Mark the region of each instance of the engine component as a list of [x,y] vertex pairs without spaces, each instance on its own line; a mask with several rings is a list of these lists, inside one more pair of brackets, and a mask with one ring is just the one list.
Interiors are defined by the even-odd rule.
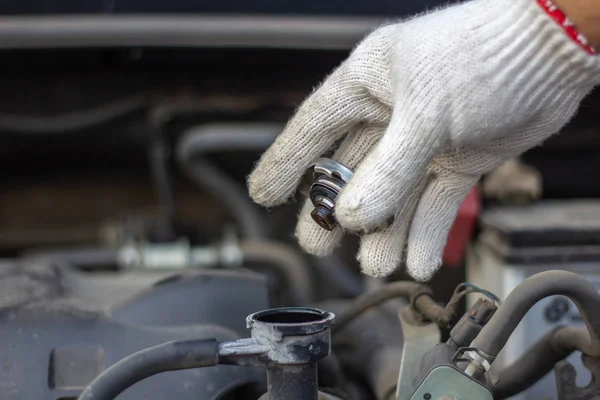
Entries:
[[414,318],[427,318],[439,324],[445,325],[450,316],[454,314],[455,309],[447,310],[437,304],[431,297],[431,290],[426,286],[414,282],[404,281],[398,281],[383,285],[375,290],[367,292],[356,298],[352,302],[336,319],[336,324],[333,328],[334,332],[341,330],[364,312],[381,304],[391,299],[404,298],[409,299],[414,306],[413,311],[416,311],[421,315]]
[[295,249],[286,243],[268,240],[246,240],[238,242],[236,238],[226,236],[222,241],[202,246],[190,246],[189,241],[183,238],[175,242],[156,243],[145,240],[133,240],[125,241],[121,244],[117,243],[118,248],[114,250],[110,248],[70,248],[52,251],[33,252],[25,257],[28,262],[65,264],[80,267],[88,270],[113,269],[130,272],[149,272],[151,277],[153,273],[176,273],[188,270],[223,268],[235,270],[240,267],[245,267],[251,263],[258,266],[261,272],[270,271],[276,278],[270,284],[272,289],[276,286],[278,291],[284,292],[286,305],[297,305],[310,304],[314,294],[312,277],[312,269]]
[[218,243],[206,246],[191,246],[189,240],[185,238],[180,238],[176,241],[159,243],[146,241],[142,242],[128,241],[118,248],[116,261],[119,267],[124,269],[171,270],[178,270],[192,268],[211,268],[218,266],[229,268],[240,267],[243,261],[243,254],[236,237],[232,235],[227,235]]
[[[334,330],[336,337],[347,330],[352,323],[362,314],[386,301],[400,297],[408,298],[412,304],[403,308],[400,313],[400,320],[404,337],[404,343],[396,388],[396,398],[404,400],[409,399],[415,388],[420,387],[427,375],[437,367],[447,365],[459,371],[457,361],[452,358],[460,348],[468,345],[477,335],[495,312],[499,299],[492,294],[475,286],[465,283],[458,286],[445,308],[441,306],[433,299],[429,287],[417,283],[400,281],[383,285],[375,291],[366,293],[352,301],[340,314]],[[469,293],[482,293],[491,300],[479,300],[458,322],[452,330],[448,343],[438,345],[440,338],[440,331],[438,327],[451,327],[459,301]],[[378,398],[389,398],[389,391],[381,391],[388,394]],[[414,367],[421,364],[421,371]]]
[[[482,293],[496,303],[500,303],[495,295],[474,285],[463,283],[457,287],[452,297],[445,307],[440,306],[433,297],[431,289],[427,286],[418,283],[407,281],[397,281],[383,285],[372,291],[367,292],[358,297],[338,316],[333,331],[339,331],[365,311],[389,300],[397,298],[408,298],[412,305],[411,312],[416,313],[413,317],[420,321],[428,320],[443,328],[451,328],[460,300],[469,293]],[[477,318],[483,318],[480,314]],[[486,312],[482,310],[478,312]]]
[[316,223],[324,229],[332,231],[338,224],[335,218],[335,201],[340,192],[354,174],[351,170],[342,164],[331,159],[325,158],[320,158],[306,171],[300,188],[300,192],[311,199],[314,206],[311,216]]
[[497,307],[489,301],[480,298],[476,302],[470,309],[468,313],[464,314],[460,320],[456,324],[450,332],[450,340],[452,340],[456,346],[461,347],[468,346],[475,338],[483,328],[484,325],[489,321],[496,311]]
[[491,369],[491,364],[486,357],[485,353],[478,349],[473,347],[464,347],[459,349],[452,361],[459,362],[466,362],[467,364],[464,370],[464,374],[474,379],[478,379],[480,377]]
[[[5,344],[0,351],[0,391],[2,399],[75,399],[83,389],[82,399],[92,391],[97,400],[114,398],[137,400],[148,397],[211,400],[241,398],[270,400],[365,399],[389,400],[452,399],[499,399],[508,394],[515,394],[546,374],[555,362],[561,375],[558,388],[564,400],[599,400],[595,379],[587,388],[575,388],[573,372],[560,360],[576,350],[597,358],[593,333],[598,325],[592,314],[598,295],[578,276],[560,271],[540,273],[517,289],[502,303],[493,294],[467,283],[460,284],[445,307],[436,303],[428,287],[414,282],[392,282],[352,300],[330,300],[315,308],[277,308],[246,315],[267,305],[266,278],[241,270],[187,270],[175,275],[171,272],[126,270],[115,274],[87,273],[65,266],[39,265],[0,264],[1,282],[15,288],[5,292],[7,300],[0,303],[0,326]],[[511,310],[521,316],[539,295],[558,292],[574,297],[589,322],[588,329],[569,327],[557,328],[523,355],[523,360],[509,371],[489,369],[494,360],[477,343],[487,343],[481,337],[500,316],[502,321]],[[485,295],[455,323],[454,315],[460,298],[475,292]],[[504,337],[516,321],[500,325],[496,322],[493,340]],[[405,298],[398,322],[394,313],[399,303],[381,303],[400,297]],[[440,328],[452,327],[448,341],[440,344]],[[587,367],[595,374],[597,359],[585,357]],[[340,317],[336,330],[332,329],[334,314],[322,309],[333,309]],[[249,327],[252,337],[240,340]],[[31,379],[46,385],[27,385]],[[22,302],[23,294],[34,298]],[[219,368],[196,368],[220,364]],[[334,356],[326,359],[333,345]],[[525,306],[515,300],[524,298]],[[23,279],[9,280],[12,275]]]
[[410,309],[406,307],[400,311],[400,318],[404,339],[404,343],[396,393],[396,400],[402,400],[409,399],[411,395],[415,390],[415,381],[418,371],[415,366],[420,364],[422,358],[427,351],[435,346],[440,342],[441,334],[439,327],[434,323],[428,323],[415,320],[414,316]]
[[253,202],[249,199],[245,189],[234,180],[210,162],[206,156],[209,152],[240,150],[264,150],[273,142],[283,127],[277,124],[269,124],[245,123],[243,124],[214,124],[195,127],[183,133],[182,138],[177,145],[175,153],[179,165],[185,173],[201,187],[225,204],[240,225],[243,234],[247,237],[254,239],[264,239],[267,235],[264,218]]
[[[483,385],[477,381],[472,379],[458,370],[449,366],[444,365],[435,368],[430,372],[422,383],[411,397],[410,400],[475,400],[492,400],[493,396],[491,391]],[[453,393],[461,393],[457,396]]]
[[558,400],[596,400],[600,399],[600,360],[585,356],[582,356],[583,365],[592,373],[592,381],[585,387],[579,388],[576,383],[576,370],[568,361],[564,360],[557,363],[555,367],[555,374],[557,386]]
[[576,349],[572,344],[578,342],[585,343],[589,334],[586,328],[569,326],[560,326],[547,333],[510,365],[494,372],[498,379],[491,383],[495,398],[502,399],[511,397],[528,389],[555,368],[560,362],[568,357]]
[[494,314],[497,309],[495,305],[489,301],[480,298],[462,318],[458,322],[451,331],[449,341],[453,346],[459,348],[453,358],[453,362],[468,362],[464,372],[467,376],[477,379],[490,370],[491,364],[481,352],[476,348],[471,348],[467,346],[474,340]]
[[334,318],[334,314],[316,309],[304,308],[282,308],[258,312],[247,317],[247,325],[251,330],[252,338],[217,343],[215,339],[173,341],[149,348],[136,353],[118,362],[93,380],[81,395],[78,400],[110,400],[143,379],[162,372],[213,366],[220,364],[252,366],[267,366],[268,389],[267,398],[271,400],[318,400],[317,362],[329,355],[331,348],[331,335],[330,328]]
[[251,331],[252,338],[226,343],[221,343],[219,347],[220,363],[236,365],[254,365],[267,366],[268,400],[318,400],[317,362],[329,355],[331,348],[331,333],[330,328],[333,323],[334,315],[328,312],[309,308],[285,308],[259,312],[251,315],[247,319],[247,324]]
[[[343,398],[352,399],[361,399],[353,385],[354,381],[351,377],[361,377],[373,393],[374,400],[390,400],[394,398],[398,380],[398,374],[403,356],[404,332],[398,318],[398,307],[406,303],[405,299],[394,301],[369,309],[347,324],[343,329],[332,332],[333,355],[319,363],[319,377],[321,386],[339,388],[336,394]],[[353,300],[328,300],[318,303],[317,307],[336,313],[336,327],[338,316],[351,307]],[[338,362],[342,369],[342,377],[336,377],[340,383],[333,382],[334,362]]]
[[474,340],[471,346],[491,364],[505,344],[514,330],[532,306],[540,300],[551,295],[563,295],[572,299],[577,306],[587,327],[587,334],[579,335],[564,335],[562,345],[566,348],[582,351],[586,355],[600,357],[600,321],[596,320],[597,312],[600,307],[600,295],[593,285],[579,275],[566,271],[558,271],[541,272],[527,279],[517,286],[506,299],[503,304]]
[[218,344],[216,339],[190,340],[169,342],[146,349],[126,357],[109,368],[91,382],[80,396],[78,400],[111,400],[136,383],[144,379],[162,372],[211,366],[218,365]]
[[[107,368],[139,350],[174,340],[214,338],[223,341],[231,341],[245,336],[245,317],[254,310],[268,308],[267,283],[263,276],[246,271],[211,270],[205,271],[188,271],[180,274],[135,271],[113,274],[80,273],[66,267],[48,265],[2,264],[0,268],[3,290],[0,305],[0,330],[3,334],[0,353],[0,397],[4,400],[48,400],[76,398],[87,385]],[[224,366],[219,368],[181,371],[158,375],[137,384],[118,397],[122,400],[173,398],[185,400],[215,400],[236,394],[245,398],[256,398],[266,391],[263,369],[234,366]]]
[[[493,391],[495,399],[516,394],[530,386],[546,374],[550,366],[577,350],[588,356],[596,358],[600,355],[598,336],[600,323],[596,319],[596,311],[600,306],[600,296],[591,284],[578,275],[564,271],[547,271],[535,275],[522,283],[510,294],[496,312],[495,307],[499,300],[492,294],[477,288],[478,292],[486,295],[493,302],[479,300],[473,307],[454,327],[447,342],[433,347],[422,356],[416,391],[412,398],[434,398],[438,395],[458,399],[467,398],[488,398]],[[525,314],[539,300],[550,295],[566,295],[575,301],[587,325],[586,329],[571,327],[562,327],[550,332],[523,355],[517,364],[499,372],[491,370],[491,365],[508,338]],[[438,379],[445,379],[446,391],[431,393]],[[430,300],[429,296],[422,295],[412,302],[419,310],[418,298]],[[485,390],[476,397],[470,390]],[[460,387],[452,388],[452,384],[461,381]],[[475,386],[467,384],[466,379],[472,381]],[[458,288],[453,298],[461,293]],[[446,308],[453,303],[452,298]],[[473,285],[463,284],[468,287]]]
[[[409,398],[406,394],[409,390],[405,388],[398,392],[398,400],[413,399],[454,399],[458,400],[475,399],[493,399],[492,391],[479,380],[480,374],[473,373],[475,361],[480,361],[476,349],[466,347],[477,336],[496,310],[495,304],[486,299],[480,299],[462,317],[454,326],[446,343],[437,344],[426,349],[421,347],[422,354],[418,361],[419,369],[412,382],[407,382],[409,373],[400,376],[403,384],[417,388]],[[403,317],[410,330],[416,331],[415,336],[421,331],[428,333],[431,338],[435,337],[435,330],[411,328],[410,314],[405,313]],[[454,297],[462,294],[458,287]],[[483,372],[490,368],[484,357],[482,362],[487,363],[487,368]],[[465,367],[461,364],[465,361],[469,364]],[[414,338],[416,342],[424,339]],[[416,353],[415,348],[409,352]],[[414,359],[419,355],[414,354]]]

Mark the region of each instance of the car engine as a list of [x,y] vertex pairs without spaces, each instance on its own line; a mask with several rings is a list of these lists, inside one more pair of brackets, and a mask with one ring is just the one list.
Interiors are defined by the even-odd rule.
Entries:
[[[486,287],[469,284],[460,268],[444,268],[428,286],[409,281],[401,271],[385,280],[362,277],[355,259],[356,237],[349,236],[334,254],[320,259],[301,252],[293,237],[298,204],[289,204],[276,210],[261,210],[249,200],[244,182],[254,163],[275,139],[298,104],[333,67],[342,61],[360,37],[389,16],[404,16],[441,3],[409,1],[393,7],[386,2],[351,2],[337,6],[323,2],[251,2],[239,4],[134,2],[7,5],[0,28],[1,71],[0,128],[0,400],[138,400],[142,399],[221,400],[246,399],[446,400],[503,399],[522,393],[549,373],[556,375],[556,400],[599,400],[600,294],[586,279],[570,271],[550,270],[531,275],[501,300]],[[495,360],[527,312],[540,300],[559,295],[573,300],[585,326],[560,326],[546,333],[511,366],[495,367]],[[315,222],[327,230],[335,226],[332,209],[335,198],[352,172],[323,155],[306,173],[309,180],[295,200],[313,199]],[[575,384],[576,369],[565,359],[577,351],[594,379],[582,388]]]

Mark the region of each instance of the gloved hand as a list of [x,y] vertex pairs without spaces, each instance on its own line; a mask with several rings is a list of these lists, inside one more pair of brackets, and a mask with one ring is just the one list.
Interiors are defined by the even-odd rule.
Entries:
[[[358,257],[364,274],[382,277],[393,272],[405,258],[409,274],[419,281],[429,280],[440,266],[446,239],[460,204],[482,175],[507,160],[538,144],[561,129],[575,113],[581,100],[600,80],[600,58],[585,52],[534,0],[475,0],[378,29],[368,36],[302,105],[270,149],[265,153],[249,178],[249,194],[259,204],[269,208],[286,202],[294,193],[307,166],[345,137],[333,156],[356,172],[336,201],[336,216],[342,228],[363,234]],[[296,232],[301,247],[313,255],[326,256],[340,241],[344,230],[324,231],[308,215],[312,209],[308,199],[301,212]],[[393,215],[393,222],[387,229],[380,226]]]

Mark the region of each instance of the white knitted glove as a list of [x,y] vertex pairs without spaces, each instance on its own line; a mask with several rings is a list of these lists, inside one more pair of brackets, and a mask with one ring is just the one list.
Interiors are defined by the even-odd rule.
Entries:
[[[363,233],[359,253],[361,268],[367,275],[382,276],[390,274],[405,260],[409,274],[420,282],[430,279],[440,266],[447,235],[461,202],[481,176],[503,162],[538,144],[561,129],[575,113],[581,100],[600,80],[600,59],[587,53],[568,37],[559,25],[549,18],[534,0],[474,0],[400,23],[382,27],[370,34],[303,104],[249,177],[249,192],[254,201],[268,208],[286,202],[294,193],[306,168],[345,135],[345,139],[333,157],[356,171],[336,202],[336,216],[342,228]],[[301,246],[310,253],[321,256],[331,252],[344,232],[339,228],[331,232],[323,230],[310,218],[311,205],[307,202],[301,213],[296,233]],[[395,218],[390,228],[376,229],[393,214]]]

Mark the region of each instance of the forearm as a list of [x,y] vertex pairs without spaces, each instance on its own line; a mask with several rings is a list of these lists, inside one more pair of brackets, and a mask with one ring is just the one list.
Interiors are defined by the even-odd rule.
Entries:
[[596,49],[596,51],[600,51],[600,1],[594,0],[554,0],[555,3],[569,18],[590,43],[590,45]]

